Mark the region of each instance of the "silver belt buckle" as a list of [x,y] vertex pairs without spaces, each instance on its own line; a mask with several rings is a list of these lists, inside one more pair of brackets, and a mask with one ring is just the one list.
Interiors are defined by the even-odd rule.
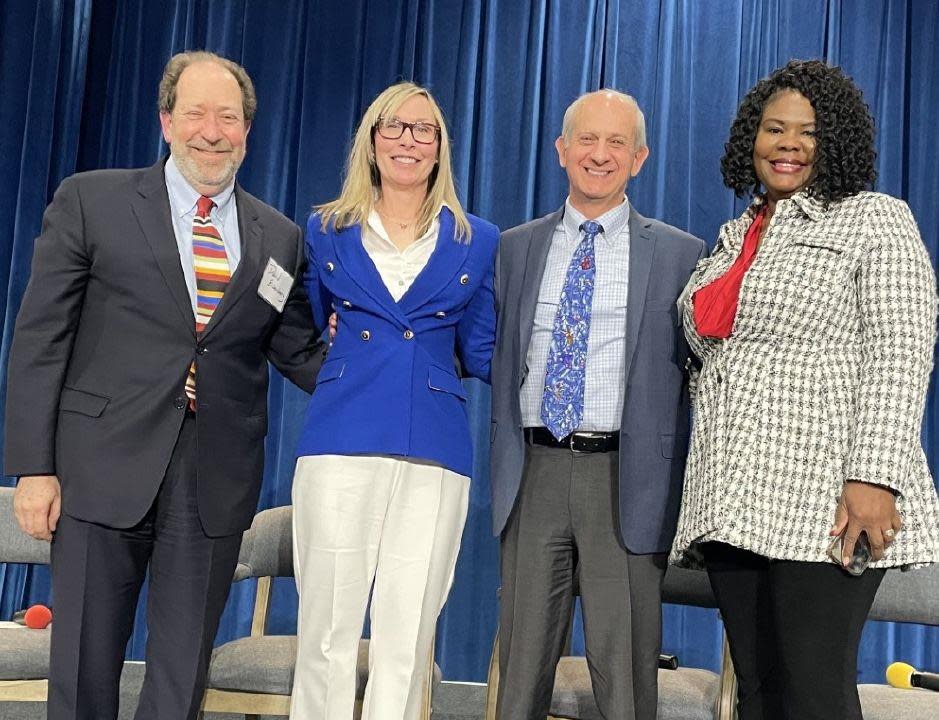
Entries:
[[572,453],[585,454],[590,451],[586,451],[576,450],[574,447],[574,443],[575,435],[587,439],[603,437],[606,433],[586,432],[572,432],[570,435],[569,446]]

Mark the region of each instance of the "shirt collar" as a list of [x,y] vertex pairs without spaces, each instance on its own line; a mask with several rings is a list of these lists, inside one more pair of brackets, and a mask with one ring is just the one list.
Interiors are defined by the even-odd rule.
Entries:
[[[607,242],[612,243],[619,237],[628,223],[630,208],[628,199],[624,194],[623,202],[594,219],[603,227],[602,238]],[[567,237],[571,239],[579,239],[581,235],[580,225],[588,219],[571,204],[569,196],[565,203],[564,213],[562,223]]]
[[823,218],[826,211],[825,205],[820,201],[812,196],[808,193],[803,191],[792,196],[791,201],[800,208],[804,214],[812,220],[817,221]]
[[[164,175],[172,207],[178,216],[182,217],[194,211],[201,194],[193,188],[181,173],[171,153],[164,167]],[[218,211],[223,211],[233,196],[234,186],[234,181],[224,189],[212,197]]]
[[[802,211],[805,216],[814,221],[822,219],[827,211],[825,204],[811,195],[808,191],[803,190],[784,200],[780,200],[777,204],[777,212],[780,205],[790,202]],[[759,195],[750,207],[747,212],[752,220],[765,203],[765,198]]]

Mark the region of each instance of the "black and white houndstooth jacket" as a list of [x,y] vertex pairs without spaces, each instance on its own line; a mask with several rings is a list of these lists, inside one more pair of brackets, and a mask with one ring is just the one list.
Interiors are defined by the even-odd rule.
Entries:
[[779,203],[755,260],[743,280],[732,337],[726,340],[702,338],[693,329],[691,293],[725,273],[735,260],[757,207],[723,226],[713,254],[698,263],[678,304],[688,342],[702,364],[692,383],[694,422],[680,517],[671,560],[687,565],[695,561],[694,543],[704,540],[721,541],[772,558],[825,562],[835,507],[844,480],[854,479],[888,486],[896,491],[904,528],[877,567],[939,562],[939,502],[919,437],[936,335],[937,300],[934,272],[909,207],[902,201],[879,193],[865,192],[826,207],[802,192]]

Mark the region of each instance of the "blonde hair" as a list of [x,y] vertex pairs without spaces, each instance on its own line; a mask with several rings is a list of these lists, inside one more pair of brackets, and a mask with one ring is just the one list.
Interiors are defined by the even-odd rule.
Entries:
[[376,163],[373,137],[380,118],[392,116],[407,100],[417,96],[425,97],[430,104],[434,119],[439,128],[439,139],[437,164],[428,179],[427,193],[418,218],[416,231],[419,236],[427,232],[442,204],[446,203],[454,215],[458,239],[467,243],[471,235],[470,224],[456,194],[452,173],[449,138],[442,112],[428,90],[411,82],[402,82],[391,86],[378,95],[365,112],[356,131],[348,159],[342,190],[338,198],[313,208],[322,216],[322,229],[326,230],[331,222],[337,230],[354,225],[364,225],[373,206],[376,192],[381,192],[380,174]]

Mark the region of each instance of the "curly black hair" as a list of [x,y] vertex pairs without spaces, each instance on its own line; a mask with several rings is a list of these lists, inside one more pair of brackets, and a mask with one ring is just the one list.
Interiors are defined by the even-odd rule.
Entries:
[[758,82],[745,96],[734,119],[721,161],[721,167],[724,183],[740,197],[750,194],[759,195],[761,187],[753,165],[753,147],[764,106],[776,93],[786,90],[796,90],[812,104],[816,119],[816,138],[815,173],[808,191],[813,197],[827,205],[858,193],[873,186],[876,176],[873,119],[859,89],[841,69],[818,60],[793,60]]

